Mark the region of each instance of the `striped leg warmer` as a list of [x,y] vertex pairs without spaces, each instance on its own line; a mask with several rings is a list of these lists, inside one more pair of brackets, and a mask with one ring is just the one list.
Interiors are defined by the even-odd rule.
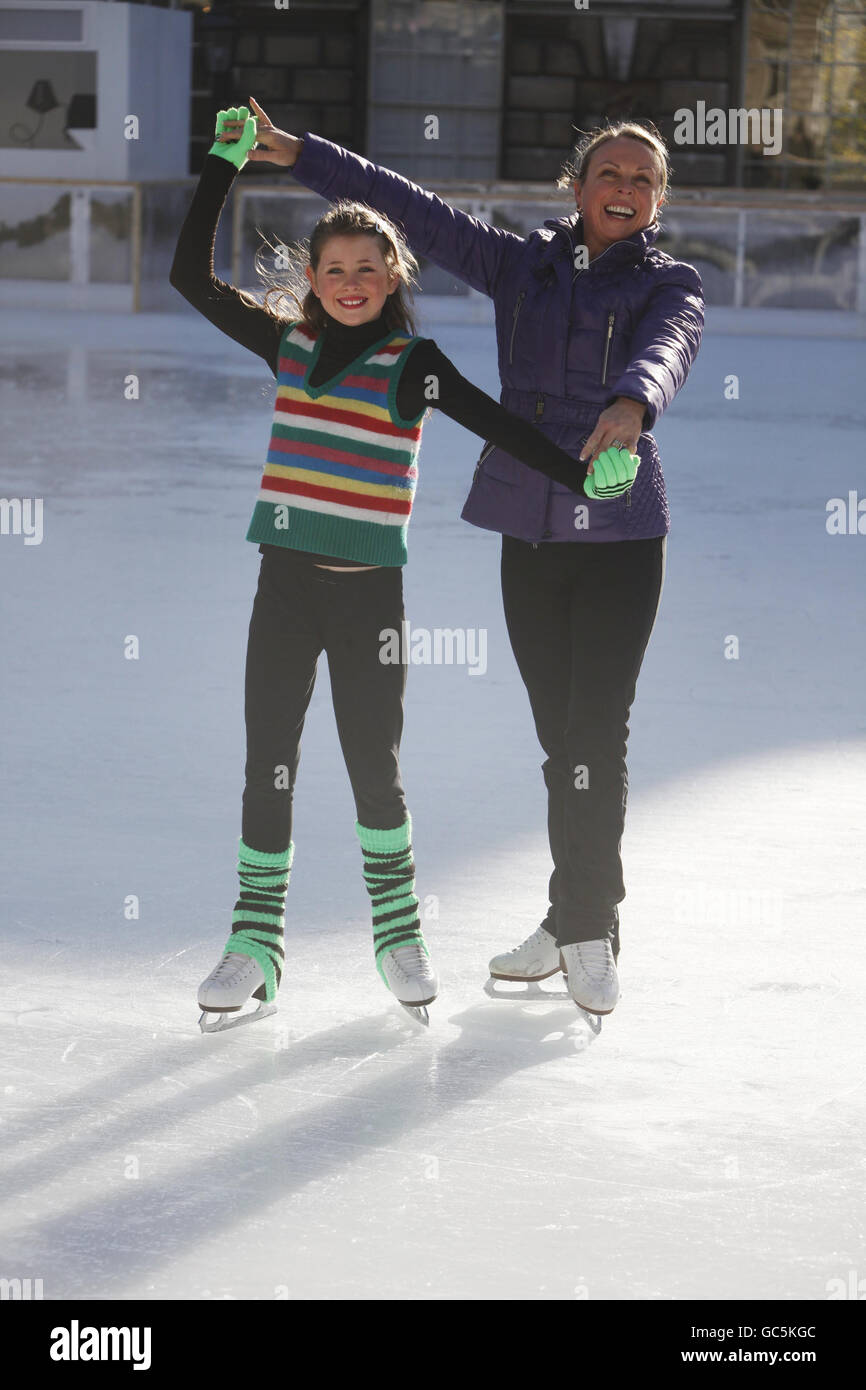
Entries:
[[429,954],[421,932],[419,901],[414,891],[415,873],[411,844],[411,818],[408,814],[403,826],[393,829],[380,829],[364,827],[356,820],[355,829],[362,848],[364,880],[372,901],[374,947],[377,970],[387,987],[388,982],[382,968],[383,957],[389,952],[409,944],[418,944]]
[[265,977],[265,984],[254,992],[254,998],[274,1001],[280,982],[284,959],[283,936],[286,898],[294,850],[293,841],[284,852],[271,853],[258,851],[246,845],[241,837],[239,841],[238,871],[240,882],[240,895],[235,905],[232,918],[232,932],[223,953],[239,952],[254,958],[262,967]]

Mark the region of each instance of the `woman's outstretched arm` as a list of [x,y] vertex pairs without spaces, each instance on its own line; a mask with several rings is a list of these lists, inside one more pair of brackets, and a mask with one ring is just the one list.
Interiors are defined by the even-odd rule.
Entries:
[[704,299],[701,277],[694,267],[686,263],[678,263],[671,267],[651,294],[643,315],[634,327],[630,343],[630,360],[620,378],[612,384],[607,404],[621,396],[629,396],[645,402],[643,430],[650,431],[685,383],[701,344],[704,326]]
[[479,291],[491,296],[508,257],[521,252],[525,239],[514,233],[494,227],[458,209],[399,174],[371,162],[311,133],[297,138],[272,126],[259,104],[250,97],[250,104],[258,120],[257,145],[249,159],[275,163],[290,168],[300,183],[332,201],[343,198],[364,202],[401,226],[413,251],[422,255]]

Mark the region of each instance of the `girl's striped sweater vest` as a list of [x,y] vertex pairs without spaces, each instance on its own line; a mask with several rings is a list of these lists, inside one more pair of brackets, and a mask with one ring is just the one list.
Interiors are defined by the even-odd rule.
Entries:
[[406,533],[413,503],[423,411],[413,420],[404,420],[397,410],[396,397],[400,375],[417,338],[396,330],[368,347],[333,379],[316,388],[307,384],[318,359],[323,337],[298,322],[288,323],[280,343],[275,409],[270,444],[258,498],[246,539],[375,565],[402,566],[407,560]]

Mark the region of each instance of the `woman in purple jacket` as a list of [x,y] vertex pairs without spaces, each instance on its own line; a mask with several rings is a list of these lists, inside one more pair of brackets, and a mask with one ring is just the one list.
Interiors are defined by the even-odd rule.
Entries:
[[609,446],[636,453],[641,462],[632,487],[616,501],[586,498],[534,471],[498,447],[484,447],[462,515],[469,523],[502,533],[501,579],[506,624],[545,756],[549,842],[554,865],[545,920],[521,945],[489,962],[493,978],[541,980],[563,969],[573,997],[579,979],[581,1004],[599,1014],[611,1012],[618,1000],[619,904],[625,896],[620,850],[626,809],[628,716],[662,591],[669,515],[660,461],[651,429],[685,382],[702,340],[704,300],[699,272],[654,247],[670,171],[666,144],[652,125],[623,121],[583,137],[557,186],[574,188],[577,215],[552,219],[525,238],[475,219],[404,178],[310,133],[297,138],[275,128],[253,99],[258,145],[249,157],[290,167],[298,181],[328,199],[349,198],[368,204],[402,226],[411,248],[494,300],[503,406],[537,424],[566,452],[592,465]]

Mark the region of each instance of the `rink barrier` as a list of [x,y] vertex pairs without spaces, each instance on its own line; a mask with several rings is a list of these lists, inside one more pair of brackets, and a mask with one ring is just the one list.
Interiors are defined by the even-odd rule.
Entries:
[[[137,182],[1,178],[0,193],[4,276],[0,280],[0,302],[31,308],[54,303],[70,307],[130,309],[135,312],[181,309],[183,301],[167,280],[178,234],[198,178]],[[702,275],[707,305],[740,309],[818,309],[866,316],[866,200],[856,195],[809,193],[782,196],[761,190],[675,190],[673,202],[663,210],[658,248],[695,265]],[[218,229],[215,259],[218,275],[246,288],[258,288],[253,259],[261,229],[274,244],[306,237],[327,203],[319,196],[294,186],[237,182],[229,192],[229,206]],[[573,205],[546,185],[463,184],[437,185],[435,191],[471,215],[523,235],[552,217],[568,215]],[[487,321],[488,299],[421,257],[420,285],[426,296],[453,298],[459,319]]]

